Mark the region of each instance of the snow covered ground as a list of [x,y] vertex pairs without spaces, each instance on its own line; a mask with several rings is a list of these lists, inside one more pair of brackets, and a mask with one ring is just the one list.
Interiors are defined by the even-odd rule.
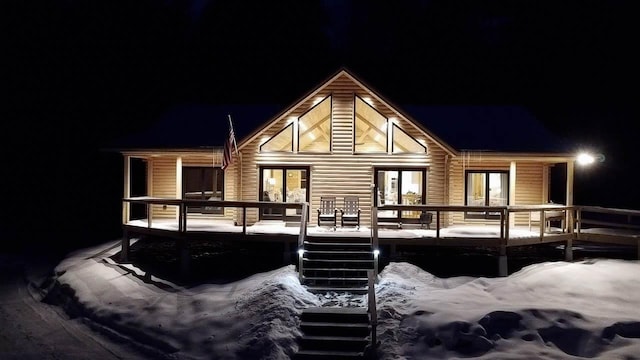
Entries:
[[[376,289],[379,322],[377,331],[380,342],[378,353],[379,359],[449,359],[454,358],[509,359],[574,359],[578,357],[604,359],[640,359],[640,261],[605,259],[595,259],[573,263],[549,262],[528,266],[506,278],[461,277],[439,278],[409,263],[391,262],[381,272]],[[156,347],[176,359],[287,359],[297,351],[299,314],[307,306],[365,306],[364,296],[315,295],[306,291],[299,281],[293,266],[286,266],[225,284],[206,284],[185,288],[154,277],[146,278],[139,268],[114,263],[108,258],[119,250],[117,241],[72,253],[56,266],[53,281],[41,284],[45,299],[59,304],[74,316],[82,316],[111,329],[134,341]]]

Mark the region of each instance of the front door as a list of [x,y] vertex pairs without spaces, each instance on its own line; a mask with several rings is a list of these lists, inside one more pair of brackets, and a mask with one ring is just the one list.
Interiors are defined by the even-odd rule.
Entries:
[[[289,202],[296,203],[309,201],[309,167],[304,167],[266,166],[260,168],[260,201],[283,202]],[[299,209],[286,209],[268,208],[263,208],[260,214],[261,219],[269,220],[270,219],[275,220],[294,221],[299,220],[301,214]]]

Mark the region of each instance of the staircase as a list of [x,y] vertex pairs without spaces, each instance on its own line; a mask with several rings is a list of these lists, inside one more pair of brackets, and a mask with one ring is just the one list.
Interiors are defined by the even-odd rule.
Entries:
[[347,292],[362,294],[367,293],[367,271],[374,268],[374,257],[370,239],[366,238],[313,237],[309,236],[304,242],[304,251],[300,260],[301,272],[301,282],[312,292]]
[[[370,285],[373,290],[373,279],[369,285],[368,271],[378,268],[375,264],[376,258],[373,252],[371,238],[350,238],[310,236],[303,241],[303,251],[299,260],[300,279],[310,292],[319,293],[344,292],[359,294],[368,294]],[[304,309],[301,316],[301,330],[303,334],[299,342],[299,350],[293,359],[358,359],[369,358],[375,353],[371,347],[376,322],[365,307],[320,307]],[[373,310],[375,313],[375,298],[368,295],[373,301]]]
[[299,342],[299,351],[294,355],[294,360],[319,359],[333,359],[337,360],[350,359],[360,359],[369,358],[372,354],[370,345],[372,328],[367,308],[309,308],[304,310],[301,316],[301,328],[303,335]]

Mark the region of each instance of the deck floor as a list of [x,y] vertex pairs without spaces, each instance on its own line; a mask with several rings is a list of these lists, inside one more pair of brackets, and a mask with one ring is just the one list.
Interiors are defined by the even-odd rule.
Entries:
[[[440,238],[466,238],[473,239],[500,238],[500,225],[455,225],[440,229]],[[378,228],[378,235],[379,239],[414,239],[437,238],[437,233],[435,229],[424,229],[414,225],[407,225],[401,229],[391,228]],[[224,220],[198,219],[189,219],[187,223],[187,232],[205,232],[242,233],[244,227],[234,225],[232,221]],[[339,227],[335,229],[328,227],[320,227],[310,224],[306,231],[309,236],[344,237],[371,237],[371,228],[362,225],[358,230],[354,227]],[[261,221],[247,227],[247,234],[297,235],[300,231],[298,226],[291,226],[281,221]],[[540,238],[538,227],[530,230],[528,226],[510,227],[509,236],[513,239]],[[178,231],[178,221],[170,219],[153,219],[151,229]],[[130,221],[127,225],[134,227],[148,228],[148,223],[146,219]],[[545,235],[563,234],[561,230],[557,228],[551,228]]]

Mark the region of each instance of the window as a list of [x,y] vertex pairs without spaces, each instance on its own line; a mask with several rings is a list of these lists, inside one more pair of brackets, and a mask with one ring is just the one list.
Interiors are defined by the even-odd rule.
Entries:
[[[309,201],[309,180],[308,182],[309,171],[309,167],[262,167],[260,171],[261,180],[260,201],[283,202],[289,202],[296,203]],[[299,209],[289,209],[269,208],[263,208],[260,217],[263,219],[294,220],[298,220],[301,214]]]
[[[466,187],[465,205],[472,206],[504,206],[508,205],[509,193],[509,176],[507,171],[490,171],[468,170],[466,174],[465,189]],[[498,218],[500,213],[492,212],[468,212],[464,214],[468,218]]]
[[[375,169],[375,184],[378,190],[376,199],[378,206],[402,204],[407,205],[426,204],[426,174],[424,169],[408,169],[386,168],[386,169]],[[400,215],[397,211],[387,210],[378,210],[378,218],[385,220],[402,220],[406,222],[417,222],[420,216],[420,212],[416,211],[403,211]]]
[[387,152],[387,118],[359,97],[356,96],[355,101],[354,141],[354,146],[355,152],[372,152],[383,153]]
[[422,144],[408,134],[394,123],[393,128],[393,132],[392,153],[426,153],[426,146]]
[[[182,167],[182,191],[183,199],[190,200],[224,200],[224,173],[221,168],[207,167]],[[210,206],[200,207],[190,207],[186,210],[190,213],[215,214],[223,214],[223,208]]]
[[330,152],[331,148],[331,97],[329,96],[316,105],[300,117],[298,121],[299,132],[298,143],[298,151],[303,152]]
[[293,124],[289,124],[273,136],[260,146],[260,152],[293,152]]

